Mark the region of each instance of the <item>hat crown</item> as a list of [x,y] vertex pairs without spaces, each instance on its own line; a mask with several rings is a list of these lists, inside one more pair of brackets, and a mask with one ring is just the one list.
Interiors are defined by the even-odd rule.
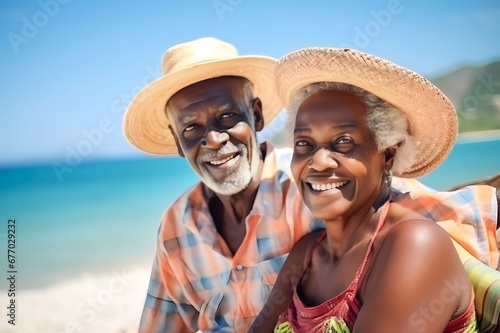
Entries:
[[263,116],[266,125],[272,122],[278,115],[282,107],[275,91],[274,71],[276,66],[276,59],[266,56],[250,55],[240,56],[235,47],[231,44],[212,37],[206,37],[176,45],[166,50],[161,59],[162,75],[150,83],[135,95],[129,105],[125,114],[123,126],[125,136],[132,145],[147,153],[163,155],[173,155],[178,153],[178,148],[172,134],[168,129],[170,122],[166,115],[165,108],[168,101],[172,96],[182,89],[196,83],[217,77],[230,76],[236,76],[245,78],[252,83],[252,88],[255,96],[259,97],[262,102]]
[[[450,152],[455,142],[458,130],[458,119],[453,105],[449,100],[437,87],[420,75],[410,70],[382,58],[356,50],[322,47],[312,47],[298,50],[290,53],[279,59],[275,70],[277,92],[286,108],[291,107],[298,92],[311,84],[321,82],[339,82],[359,87],[387,102],[403,113],[406,118],[408,127],[408,140],[399,146],[392,169],[395,176],[413,178],[422,176],[432,171],[443,162]],[[409,162],[407,158],[410,154],[415,158]]]
[[215,38],[209,38],[207,37],[181,44],[179,44],[167,50],[162,57],[162,71],[164,75],[191,67],[198,64],[214,61],[224,60],[237,57],[238,53],[234,46],[226,42],[224,42]]

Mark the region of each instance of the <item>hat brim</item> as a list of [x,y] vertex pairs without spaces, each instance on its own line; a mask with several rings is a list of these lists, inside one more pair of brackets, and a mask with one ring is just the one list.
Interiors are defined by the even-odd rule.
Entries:
[[409,133],[414,140],[415,148],[415,158],[413,163],[395,176],[413,178],[422,176],[432,171],[443,162],[450,152],[456,140],[458,132],[458,121],[455,109],[447,97],[435,86],[419,74],[381,58],[358,51],[346,49],[323,48],[319,47],[299,50],[291,53],[279,59],[276,69],[276,78],[277,92],[285,108],[290,106],[296,93],[305,86],[318,82],[340,82],[350,84],[364,89],[393,105],[407,116]]
[[262,56],[242,56],[225,60],[211,61],[193,65],[188,68],[167,74],[155,80],[145,87],[133,98],[126,111],[123,126],[125,136],[132,145],[145,152],[158,155],[172,155],[178,152],[175,141],[168,127],[170,123],[165,111],[167,101],[178,91],[190,85],[207,79],[224,76],[239,76],[248,79],[253,85],[254,96],[259,97],[262,102],[263,115],[265,126],[272,122],[281,111],[282,105],[276,94],[274,72],[276,64],[276,59]]

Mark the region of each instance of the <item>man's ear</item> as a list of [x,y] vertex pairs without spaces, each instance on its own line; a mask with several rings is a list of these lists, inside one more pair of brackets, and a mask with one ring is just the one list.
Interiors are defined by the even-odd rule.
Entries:
[[262,130],[264,127],[264,122],[262,110],[262,103],[261,101],[258,97],[253,100],[252,105],[253,112],[254,116],[254,119],[255,129],[257,132]]
[[395,155],[398,147],[396,144],[395,146],[393,146],[386,148],[384,152],[385,160],[385,164],[386,170],[391,170],[393,166],[394,160]]
[[168,126],[170,131],[173,136],[177,147],[178,153],[181,157],[184,157],[184,154],[180,145],[177,137],[176,134],[173,129],[171,125]]

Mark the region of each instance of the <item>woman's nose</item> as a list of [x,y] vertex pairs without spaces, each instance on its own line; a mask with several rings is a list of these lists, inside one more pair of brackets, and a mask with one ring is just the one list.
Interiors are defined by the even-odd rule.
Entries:
[[323,171],[330,168],[337,168],[338,164],[334,157],[333,158],[333,153],[329,150],[325,148],[319,148],[313,155],[308,163],[308,167],[313,169],[317,171]]

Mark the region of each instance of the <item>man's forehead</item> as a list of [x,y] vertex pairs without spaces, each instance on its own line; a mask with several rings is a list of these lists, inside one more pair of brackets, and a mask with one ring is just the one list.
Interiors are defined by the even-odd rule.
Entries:
[[210,95],[223,94],[238,95],[244,91],[245,83],[249,81],[241,77],[229,76],[225,76],[223,77],[218,77],[209,79],[194,83],[183,88],[178,91],[172,95],[171,99],[184,98],[199,94],[203,94],[203,92],[208,91]]
[[208,99],[201,101],[192,103],[182,108],[171,108],[169,113],[173,114],[176,119],[182,122],[188,122],[193,119],[199,117],[200,112],[213,112],[217,113],[222,112],[229,110],[233,110],[236,106],[236,102],[233,100],[230,101],[226,100],[222,101],[218,98],[214,97],[215,98]]
[[217,81],[210,84],[206,83],[198,85],[192,85],[185,88],[173,95],[169,100],[167,104],[167,110],[195,110],[209,107],[226,108],[231,107],[245,98],[244,86],[239,84],[239,82],[234,83],[230,83],[223,81]]
[[237,98],[231,95],[225,95],[223,96],[216,95],[212,96],[199,96],[197,97],[193,96],[180,100],[172,100],[169,102],[169,106],[168,110],[176,113],[180,112],[184,113],[206,111],[211,110],[218,111],[222,111],[233,108],[237,105]]
[[199,120],[201,115],[210,114],[215,115],[226,111],[239,109],[237,102],[233,99],[231,100],[214,97],[205,100],[192,103],[188,104],[183,107],[167,107],[167,114],[171,121],[177,122],[180,124],[184,124]]
[[238,77],[221,77],[195,83],[182,89],[173,95],[169,100],[166,106],[166,110],[168,117],[172,120],[183,122],[189,122],[190,119],[200,116],[200,112],[205,112],[216,113],[232,109],[243,108],[242,103],[246,103],[245,84],[248,80]]

